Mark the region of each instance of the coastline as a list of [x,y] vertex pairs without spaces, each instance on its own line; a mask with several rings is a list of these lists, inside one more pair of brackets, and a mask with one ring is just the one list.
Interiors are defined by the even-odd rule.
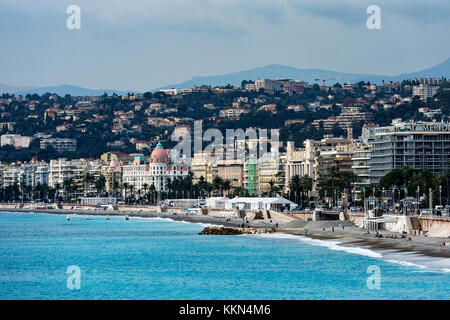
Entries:
[[[242,219],[218,217],[203,215],[186,215],[178,213],[143,210],[122,210],[114,211],[108,210],[100,211],[77,209],[46,209],[0,208],[0,211],[12,213],[39,213],[63,215],[109,216],[151,218],[162,218],[180,222],[208,225],[240,228],[244,222],[245,228],[273,228],[278,221],[279,225],[275,232],[269,234],[275,237],[279,235],[288,235],[327,242],[334,241],[341,248],[357,248],[368,249],[380,253],[384,260],[389,260],[385,253],[408,255],[402,258],[407,263],[414,260],[418,256],[433,258],[444,258],[446,263],[444,269],[450,271],[450,245],[441,246],[442,242],[450,242],[445,238],[435,238],[420,236],[411,236],[412,241],[404,238],[393,239],[384,237],[388,234],[394,234],[390,232],[382,231],[383,238],[377,238],[372,230],[368,235],[365,230],[353,226],[337,227],[342,221],[321,221],[316,225],[314,221],[304,221],[303,227],[290,228],[289,223],[274,220],[270,223],[266,221],[250,221],[246,224]],[[334,226],[334,232],[330,228]],[[325,231],[322,230],[325,224]]]

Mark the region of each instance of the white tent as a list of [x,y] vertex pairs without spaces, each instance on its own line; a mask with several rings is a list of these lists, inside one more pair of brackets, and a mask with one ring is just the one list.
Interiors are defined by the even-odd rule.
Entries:
[[215,209],[225,209],[225,204],[231,200],[227,197],[210,197],[205,200],[205,203],[208,208]]
[[233,209],[238,208],[242,210],[265,210],[284,211],[288,211],[298,206],[295,203],[282,197],[235,197],[225,203],[225,209]]

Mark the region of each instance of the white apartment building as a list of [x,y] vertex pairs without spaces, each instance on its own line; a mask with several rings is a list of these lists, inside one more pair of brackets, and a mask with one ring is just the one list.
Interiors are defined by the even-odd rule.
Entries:
[[76,150],[77,141],[76,139],[56,138],[50,138],[46,139],[42,139],[40,142],[40,149],[44,149],[48,146],[52,146],[58,153],[67,152],[72,152]]
[[370,166],[370,175],[371,183],[378,183],[382,177],[392,170],[406,166],[415,169],[427,169],[434,173],[444,173],[446,169],[450,167],[449,163],[450,159],[450,123],[436,122],[410,122],[408,123],[402,122],[389,126],[376,128],[373,139],[372,144]]
[[22,136],[17,134],[4,134],[6,135],[2,135],[0,139],[1,147],[3,147],[7,145],[12,145],[16,148],[28,148],[30,144],[30,143],[33,139],[33,137],[26,136]]
[[61,189],[65,181],[71,179],[76,186],[76,190],[74,192],[74,196],[83,196],[85,191],[84,188],[84,179],[86,174],[88,170],[88,161],[80,159],[72,160],[67,160],[63,158],[58,159],[50,160],[49,173],[49,186],[56,187],[58,183]]
[[428,98],[432,98],[438,91],[439,90],[439,86],[434,86],[430,85],[420,84],[420,85],[412,87],[412,95],[414,96],[418,96],[423,100],[427,100]]
[[38,163],[3,164],[0,168],[0,187],[5,188],[11,186],[15,184],[22,185],[22,183],[27,186],[35,187],[39,184],[48,184],[48,164],[44,162],[36,162]]
[[242,114],[248,113],[248,111],[244,109],[240,108],[229,108],[221,110],[220,109],[219,115],[220,117],[225,118],[225,117],[229,118],[233,118],[238,117]]

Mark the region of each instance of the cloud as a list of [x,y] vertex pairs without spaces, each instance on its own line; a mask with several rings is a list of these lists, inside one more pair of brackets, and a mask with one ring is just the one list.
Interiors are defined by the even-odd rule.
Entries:
[[[153,88],[187,79],[193,76],[226,73],[274,63],[283,64],[305,68],[314,67],[331,69],[336,71],[390,73],[407,72],[427,67],[450,56],[450,44],[444,41],[449,26],[450,0],[211,0],[20,0],[0,0],[0,36],[3,40],[5,50],[0,50],[0,82],[21,85],[40,85],[70,83],[96,88],[111,87],[116,89]],[[366,8],[373,3],[381,7],[382,30],[372,32],[366,29]],[[67,18],[66,7],[74,3],[81,7],[81,31],[68,31],[64,25]]]

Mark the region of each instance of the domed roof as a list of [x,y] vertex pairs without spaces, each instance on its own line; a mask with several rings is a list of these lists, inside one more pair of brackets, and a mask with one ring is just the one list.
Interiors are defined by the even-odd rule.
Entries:
[[109,166],[112,170],[116,171],[120,171],[120,166],[118,162],[114,159],[112,160],[111,161]]
[[168,162],[168,154],[166,150],[164,149],[162,144],[161,143],[159,141],[156,147],[153,151],[151,155],[151,162],[154,163],[164,163]]

